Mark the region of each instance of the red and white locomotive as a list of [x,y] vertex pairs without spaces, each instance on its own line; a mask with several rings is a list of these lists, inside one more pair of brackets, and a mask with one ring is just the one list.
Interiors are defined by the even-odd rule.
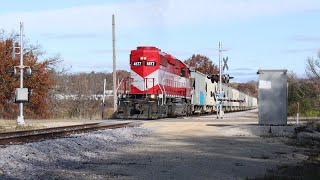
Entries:
[[224,111],[238,111],[250,109],[258,107],[257,98],[242,93],[226,84],[222,84],[223,97],[218,95],[218,83],[214,76],[208,76],[199,72],[194,70],[190,70],[186,64],[169,54],[162,52],[159,48],[148,46],[143,46],[131,51],[130,57],[131,77],[121,80],[118,91],[118,109],[115,117],[127,119],[133,118],[142,119],[154,119],[164,117],[180,116],[193,114],[212,113],[218,111],[217,104],[221,104]]
[[131,118],[154,119],[164,117],[182,115],[187,115],[191,114],[191,99],[190,76],[189,68],[181,61],[167,53],[161,52],[161,50],[155,47],[147,46],[143,46],[131,51],[130,57],[131,77],[123,80],[120,84],[118,92],[118,103],[117,118]]

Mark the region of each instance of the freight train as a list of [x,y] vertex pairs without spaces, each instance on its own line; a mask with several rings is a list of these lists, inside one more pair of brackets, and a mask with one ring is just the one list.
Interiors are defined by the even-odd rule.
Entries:
[[158,48],[150,46],[143,46],[131,51],[130,58],[130,77],[122,79],[118,84],[117,92],[118,96],[118,108],[116,112],[116,117],[124,119],[154,119],[167,117],[186,116],[193,114],[213,113],[219,111],[218,105],[221,103],[224,111],[236,111],[252,109],[257,107],[257,98],[242,93],[224,83],[222,89],[223,93],[219,94],[218,84],[211,75],[211,77],[191,69],[184,63],[173,56],[163,52]]

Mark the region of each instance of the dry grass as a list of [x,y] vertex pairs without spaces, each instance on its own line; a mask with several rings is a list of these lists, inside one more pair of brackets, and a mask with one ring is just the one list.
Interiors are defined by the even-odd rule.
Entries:
[[8,120],[0,119],[0,133],[3,132],[9,132],[18,131],[29,130],[42,128],[45,126],[32,126],[27,124],[24,126],[18,126],[16,120]]
[[16,121],[14,120],[6,120],[0,119],[0,129],[2,130],[3,129],[10,128],[14,126],[16,126]]
[[0,133],[3,132],[11,132],[18,131],[31,130],[48,128],[66,126],[70,126],[82,124],[86,123],[89,121],[81,120],[75,120],[77,121],[71,120],[27,120],[24,126],[17,126],[16,122],[15,121],[7,122],[0,121],[3,125],[0,125]]

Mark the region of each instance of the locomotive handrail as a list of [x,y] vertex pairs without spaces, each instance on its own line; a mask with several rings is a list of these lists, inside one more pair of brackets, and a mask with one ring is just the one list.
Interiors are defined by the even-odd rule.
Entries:
[[[159,87],[161,91],[162,95],[163,93],[163,91],[161,85],[159,85]],[[163,105],[163,100],[164,98],[162,96],[162,104],[160,105]]]
[[[155,78],[144,78],[144,87],[145,85],[144,90],[147,95],[149,90],[148,85],[148,81],[151,82],[152,80],[152,86],[153,88],[154,86],[154,84]],[[152,90],[152,92],[154,95],[154,87]]]
[[161,105],[165,104],[164,103],[164,95],[166,95],[162,92],[164,92],[162,89],[161,85],[159,85],[159,89],[160,87],[161,92],[163,95],[162,100],[162,104]]
[[[122,83],[125,78],[122,78],[122,79],[118,85],[118,87],[116,89],[117,93]],[[126,90],[125,89],[125,91],[126,91]]]
[[[161,85],[160,85],[159,84],[160,89],[162,92],[163,96],[162,101],[162,106],[164,103],[164,98],[166,95],[166,93],[163,83],[164,80],[168,78],[164,78],[163,77],[162,82]],[[161,86],[162,84],[163,87],[163,91]]]

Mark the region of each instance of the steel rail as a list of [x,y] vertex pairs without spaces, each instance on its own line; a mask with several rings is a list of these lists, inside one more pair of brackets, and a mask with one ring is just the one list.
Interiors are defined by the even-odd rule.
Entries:
[[107,125],[100,123],[92,123],[94,124],[89,124],[70,126],[61,127],[44,129],[34,130],[28,131],[12,132],[4,133],[0,133],[0,145],[4,145],[17,144],[39,141],[47,139],[51,139],[66,136],[73,134],[76,134],[90,132],[98,130],[107,129],[113,129],[127,127],[131,127],[139,125],[138,123],[124,123]]

